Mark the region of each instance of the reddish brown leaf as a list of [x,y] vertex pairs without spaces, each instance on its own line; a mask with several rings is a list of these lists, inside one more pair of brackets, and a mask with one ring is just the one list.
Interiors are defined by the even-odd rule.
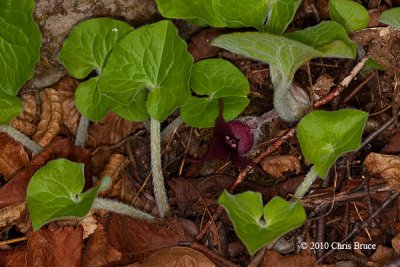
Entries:
[[81,266],[81,261],[83,248],[82,227],[66,227],[52,232],[47,229],[43,229],[37,232],[29,232],[27,236],[28,240],[26,246],[22,249],[17,249],[9,253],[4,258],[5,266],[12,267],[50,266],[55,267],[67,267]]
[[6,134],[0,132],[0,145],[1,149],[0,158],[0,172],[7,181],[20,169],[27,164],[29,160],[26,152],[21,144],[10,137]]
[[82,267],[98,267],[107,266],[119,264],[122,258],[122,253],[115,249],[110,243],[107,233],[102,229],[99,228],[95,230],[94,234],[90,237],[85,249],[84,254]]
[[154,223],[149,223],[145,221],[123,216],[116,214],[112,214],[109,226],[108,227],[108,234],[111,245],[124,254],[132,257],[136,260],[142,260],[147,255],[158,249],[166,247],[175,246],[181,241],[186,241],[184,234],[180,233],[182,229],[168,227]]
[[223,30],[214,28],[210,28],[212,29],[207,29],[202,31],[196,35],[192,38],[188,45],[188,49],[189,51],[192,55],[195,61],[201,60],[202,59],[214,57],[218,55],[218,52],[222,51],[222,49],[211,45],[211,41],[218,36],[223,32]]
[[291,256],[292,255],[286,255],[284,256],[273,250],[266,250],[264,254],[264,258],[263,262],[261,266],[264,267],[277,267],[275,266],[284,267],[294,267],[292,266],[301,267],[314,267],[319,266],[332,267],[335,265],[318,265],[317,260],[314,255],[303,254],[299,254]]
[[392,137],[390,141],[381,151],[383,153],[392,154],[396,154],[400,152],[400,132],[399,132],[392,136]]
[[131,122],[123,119],[114,113],[109,113],[104,119],[90,127],[89,132],[88,144],[91,146],[96,146],[116,144],[123,139],[135,132],[139,129],[143,127],[143,123]]
[[192,266],[213,267],[217,266],[205,256],[201,253],[191,248],[185,247],[172,247],[168,248],[164,248],[157,251],[144,261],[143,264],[137,263],[133,264],[132,267],[171,267]]

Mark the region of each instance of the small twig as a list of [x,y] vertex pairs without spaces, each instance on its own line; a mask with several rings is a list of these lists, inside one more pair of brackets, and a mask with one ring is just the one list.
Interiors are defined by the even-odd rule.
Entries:
[[[385,200],[385,202],[372,214],[360,225],[356,225],[353,229],[340,243],[344,243],[348,241],[353,235],[357,233],[361,230],[367,227],[372,220],[395,199],[399,196],[400,192],[395,192]],[[331,254],[335,251],[335,249],[331,249],[331,250],[322,255],[321,258],[318,259],[318,263]]]
[[[345,202],[355,200],[366,196],[368,192],[362,191],[360,192],[342,192],[337,194],[331,195],[323,195],[319,194],[315,195],[310,195],[305,198],[301,201],[303,206],[306,207],[314,207],[320,205],[326,205],[333,202]],[[381,184],[370,187],[370,192],[373,193],[379,193],[391,191],[393,190],[385,183],[383,184]]]
[[19,242],[21,242],[27,240],[28,238],[24,236],[25,237],[21,237],[8,240],[2,241],[0,241],[0,246],[12,244]]
[[0,124],[0,132],[4,132],[5,133],[21,144],[28,149],[34,154],[36,154],[40,152],[43,148],[38,144],[28,137],[22,133],[10,126]]
[[81,115],[77,131],[75,142],[75,146],[78,146],[84,148],[87,138],[88,134],[88,130],[90,122],[90,120],[84,116],[82,115]]
[[371,80],[376,77],[376,73],[373,74],[375,75],[371,75],[368,77],[353,90],[343,101],[345,103],[347,102],[355,95]]
[[361,70],[364,66],[368,58],[368,56],[364,56],[358,63],[351,71],[349,75],[345,77],[339,85],[334,88],[330,93],[326,95],[318,101],[314,103],[314,108],[317,109],[325,105],[331,101],[335,98],[340,95],[340,94],[350,83]]

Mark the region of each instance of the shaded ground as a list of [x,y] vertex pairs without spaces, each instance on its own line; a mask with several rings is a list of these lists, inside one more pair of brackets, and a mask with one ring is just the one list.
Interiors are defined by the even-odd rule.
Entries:
[[[91,175],[101,177],[107,173],[113,178],[112,188],[101,194],[157,215],[150,176],[149,134],[144,124],[128,122],[111,113],[100,122],[91,125],[86,149],[74,148],[70,140],[74,138],[80,116],[73,105],[73,93],[79,82],[69,77],[56,59],[61,45],[75,23],[91,17],[106,16],[125,20],[135,27],[161,19],[152,1],[140,0],[77,1],[37,0],[35,17],[40,26],[43,37],[42,55],[33,79],[23,88],[21,96],[24,101],[24,113],[11,124],[47,148],[34,159],[17,143],[4,134],[0,134],[0,170],[1,174],[0,219],[0,266],[173,266],[178,258],[187,266],[194,262],[201,266],[316,266],[318,262],[332,266],[382,266],[400,256],[400,204],[393,192],[400,189],[400,136],[396,122],[400,99],[399,75],[400,67],[400,32],[380,25],[372,19],[370,28],[355,33],[351,38],[364,48],[372,58],[386,68],[386,72],[367,69],[361,71],[347,89],[324,109],[331,110],[347,107],[365,110],[370,114],[364,134],[365,142],[360,150],[338,160],[327,179],[318,181],[303,200],[309,219],[303,227],[284,236],[273,250],[262,251],[252,259],[234,233],[232,225],[225,214],[212,220],[208,229],[204,228],[217,211],[216,200],[222,191],[231,185],[240,172],[228,162],[217,161],[201,163],[194,163],[187,159],[200,157],[206,153],[212,129],[193,129],[182,124],[163,144],[163,165],[172,213],[165,221],[152,224],[110,213],[97,212],[80,221],[55,222],[37,232],[32,232],[24,201],[26,183],[34,172],[49,160],[60,157],[86,163],[87,187],[92,186]],[[210,46],[210,40],[223,31],[215,29],[204,29],[176,20],[181,36],[188,40],[190,51],[196,60],[211,57],[223,57],[234,63],[248,78],[251,84],[250,104],[242,114],[260,116],[273,108],[272,101],[273,90],[269,77],[268,65],[246,59]],[[267,175],[263,176],[254,172],[249,173],[235,191],[255,190],[262,193],[265,202],[276,195],[288,198],[303,179],[309,168],[303,158],[296,138],[291,137],[260,163]],[[323,95],[347,76],[358,60],[315,59],[296,73],[295,81],[305,89]],[[302,28],[328,18],[326,1],[305,1],[295,18],[292,28]],[[275,119],[263,129],[263,139],[249,155],[252,159],[266,150],[293,126]],[[373,18],[386,8],[400,3],[387,1],[378,6],[378,2],[370,1],[367,5]],[[55,121],[59,130],[54,135],[48,125],[40,124],[44,120]],[[167,126],[179,114],[175,113],[162,127]],[[361,248],[354,247],[354,243],[366,245]],[[301,242],[308,244],[307,248],[301,249]],[[352,248],[345,247],[345,239]],[[393,118],[395,122],[384,125]],[[329,244],[329,248],[323,249],[324,244]]]

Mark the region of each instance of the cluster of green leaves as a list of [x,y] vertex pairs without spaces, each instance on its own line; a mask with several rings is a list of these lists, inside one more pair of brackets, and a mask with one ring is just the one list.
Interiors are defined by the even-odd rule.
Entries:
[[230,27],[234,28],[241,27],[253,27],[261,31],[266,31],[277,34],[281,34],[293,19],[295,13],[301,2],[300,0],[279,1],[273,0],[269,1],[261,0],[239,0],[183,0],[172,1],[166,0],[156,0],[159,10],[164,17],[173,18],[187,19],[195,23],[202,25],[209,25],[215,27]]
[[[92,120],[97,121],[103,118],[108,111],[113,111],[125,119],[136,121],[144,121],[150,117],[162,121],[177,108],[188,102],[195,105],[186,105],[183,109],[185,122],[192,126],[201,127],[211,127],[216,119],[218,112],[217,98],[222,98],[227,106],[225,113],[226,119],[231,119],[239,114],[248,104],[246,96],[249,91],[249,85],[243,74],[227,61],[221,60],[207,60],[196,63],[191,74],[192,65],[192,59],[187,51],[185,42],[178,35],[176,29],[170,21],[163,21],[136,29],[123,22],[105,18],[98,18],[86,21],[76,26],[64,43],[60,55],[60,59],[68,71],[75,77],[81,79],[86,78],[91,72],[95,71],[97,75],[80,84],[75,95],[75,103],[80,113]],[[198,95],[207,95],[206,98],[190,97],[189,84]],[[202,113],[208,116],[196,116]]]
[[32,226],[35,231],[39,229],[43,225],[51,221],[64,218],[71,216],[76,217],[83,217],[89,212],[96,197],[98,191],[103,185],[94,187],[83,193],[82,192],[85,183],[84,176],[83,164],[72,162],[65,159],[58,159],[49,162],[32,176],[27,189],[27,205],[32,221]]
[[39,30],[32,17],[34,2],[33,0],[2,0],[0,3],[0,53],[1,57],[0,64],[0,124],[8,124],[10,120],[18,115],[22,110],[22,104],[17,95],[19,90],[28,79],[32,77],[33,73],[34,67],[39,58],[39,50],[41,43],[41,36]]

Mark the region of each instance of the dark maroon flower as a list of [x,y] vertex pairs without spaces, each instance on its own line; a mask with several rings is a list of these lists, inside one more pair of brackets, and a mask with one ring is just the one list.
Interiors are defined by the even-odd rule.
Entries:
[[201,159],[207,161],[218,159],[224,159],[229,158],[236,167],[245,167],[249,165],[253,166],[256,164],[246,158],[243,156],[252,149],[255,141],[254,129],[242,121],[236,120],[226,123],[223,118],[223,105],[220,99],[219,114],[215,123],[214,133],[209,145],[208,153]]

